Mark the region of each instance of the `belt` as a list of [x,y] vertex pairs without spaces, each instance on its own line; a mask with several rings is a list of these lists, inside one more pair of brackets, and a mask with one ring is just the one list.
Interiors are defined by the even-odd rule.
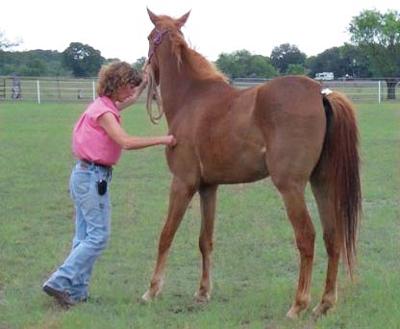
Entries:
[[96,166],[107,170],[111,170],[112,168],[112,166],[110,166],[94,162],[84,159],[79,159],[80,162],[89,166]]

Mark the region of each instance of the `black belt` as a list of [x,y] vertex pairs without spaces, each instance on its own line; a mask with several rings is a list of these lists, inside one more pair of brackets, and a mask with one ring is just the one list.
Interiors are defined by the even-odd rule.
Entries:
[[84,159],[80,159],[80,161],[84,164],[88,165],[89,166],[91,165],[99,167],[107,170],[111,170],[112,168],[112,166],[110,166],[94,162]]

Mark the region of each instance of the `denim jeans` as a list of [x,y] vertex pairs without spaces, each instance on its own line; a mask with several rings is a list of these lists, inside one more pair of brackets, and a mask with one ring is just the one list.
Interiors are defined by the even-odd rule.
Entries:
[[[88,298],[88,288],[94,264],[97,259],[105,248],[110,234],[110,221],[111,211],[109,195],[109,188],[111,180],[111,169],[109,169],[80,161],[79,160],[72,171],[70,182],[70,190],[71,196],[74,202],[76,212],[75,233],[72,244],[72,249],[69,255],[64,262],[50,277],[44,284],[60,291],[67,291],[74,300],[79,301]],[[106,180],[108,184],[107,192],[103,195],[99,195],[97,188],[97,183],[100,179]]]

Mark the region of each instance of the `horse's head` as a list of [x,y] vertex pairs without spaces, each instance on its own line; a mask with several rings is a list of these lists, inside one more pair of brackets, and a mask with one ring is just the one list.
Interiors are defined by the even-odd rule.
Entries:
[[[157,16],[148,9],[147,9],[150,19],[154,25],[154,27],[148,37],[149,42],[148,63],[149,80],[148,81],[147,96],[146,107],[150,118],[153,123],[157,123],[162,116],[163,110],[161,98],[157,86],[159,86],[160,82],[159,66],[161,53],[163,48],[167,47],[165,39],[168,37],[169,41],[174,40],[174,45],[172,49],[177,47],[182,42],[184,42],[183,35],[180,29],[185,24],[190,12],[187,13],[177,20],[167,16]],[[153,100],[156,100],[158,110],[158,114],[153,115],[152,104]],[[180,52],[177,58],[180,63]],[[166,53],[171,53],[171,50]]]
[[190,11],[178,19],[175,19],[168,16],[162,15],[158,16],[156,15],[148,9],[147,9],[151,22],[155,25],[148,37],[149,43],[148,61],[154,73],[155,78],[158,85],[159,83],[159,61],[157,51],[158,48],[162,46],[164,40],[167,36],[171,37],[171,35],[175,36],[178,35],[182,36],[181,28],[186,22],[189,16]]
[[[163,111],[162,107],[163,103],[161,98],[171,92],[166,86],[171,85],[167,81],[179,82],[187,86],[187,79],[207,80],[222,81],[226,83],[226,77],[221,73],[209,62],[201,55],[188,46],[181,31],[189,16],[190,11],[181,17],[176,19],[163,15],[158,16],[147,9],[151,22],[155,25],[148,37],[149,43],[148,64],[147,68],[149,73],[147,103],[146,107],[153,123],[161,116]],[[159,110],[159,116],[153,116],[151,105],[153,100],[156,100]],[[167,83],[163,86],[160,80],[164,79]],[[178,75],[183,81],[177,81]],[[159,89],[161,83],[160,94]],[[164,95],[162,93],[164,88]]]

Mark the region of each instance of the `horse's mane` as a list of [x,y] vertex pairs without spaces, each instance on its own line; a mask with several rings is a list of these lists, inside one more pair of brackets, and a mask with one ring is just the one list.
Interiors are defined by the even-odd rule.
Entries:
[[227,77],[216,68],[214,64],[210,63],[206,58],[188,46],[183,36],[180,32],[176,31],[171,31],[169,35],[172,45],[172,51],[178,62],[178,68],[184,62],[189,66],[192,73],[197,79],[204,80],[209,80],[229,82],[228,81]]

